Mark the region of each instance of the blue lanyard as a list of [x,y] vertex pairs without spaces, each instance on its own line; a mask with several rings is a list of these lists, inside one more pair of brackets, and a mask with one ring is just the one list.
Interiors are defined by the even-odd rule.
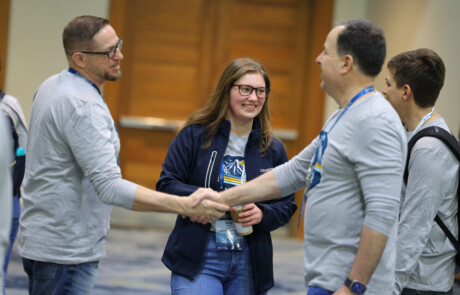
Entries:
[[434,112],[435,108],[433,105],[431,112],[430,112],[423,117],[416,127],[413,132],[413,134],[417,133],[417,132],[422,126],[425,122],[431,118]]
[[317,149],[316,149],[314,158],[309,169],[306,179],[307,185],[304,194],[301,206],[301,210],[299,216],[298,225],[300,225],[301,218],[303,217],[307,194],[308,191],[315,186],[320,183],[322,174],[322,159],[328,144],[328,135],[347,110],[348,110],[353,103],[367,93],[375,90],[374,86],[370,86],[362,90],[356,95],[352,98],[345,108],[335,121],[329,130],[330,131],[325,131],[325,126],[319,136],[319,140]]
[[[108,109],[107,103],[106,102],[98,86],[93,82],[89,80],[74,69],[70,67],[69,66],[68,71],[71,73],[83,79],[92,86],[96,89],[107,108]],[[114,127],[116,132],[119,139],[120,140],[119,134],[116,126],[114,122]],[[117,157],[117,164],[119,164],[119,157]],[[109,112],[110,114],[110,109]]]
[[100,90],[97,85],[93,82],[89,80],[82,75],[74,69],[70,67],[69,66],[68,71],[71,73],[77,76],[82,78],[83,79],[88,83],[95,88],[100,95],[102,99],[104,102],[105,104],[105,101]]
[[219,178],[220,190],[224,190],[224,175],[225,177],[224,168],[224,159],[222,159],[221,168],[220,167]]
[[339,116],[330,129],[329,132],[333,129],[336,124],[353,103],[364,95],[370,92],[375,90],[375,88],[373,85],[362,90],[356,95],[352,98],[343,111]]

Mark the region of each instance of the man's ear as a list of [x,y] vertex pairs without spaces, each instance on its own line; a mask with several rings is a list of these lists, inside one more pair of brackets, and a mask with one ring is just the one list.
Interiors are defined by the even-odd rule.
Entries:
[[411,88],[408,84],[404,84],[406,85],[403,85],[403,92],[404,90],[403,96],[403,100],[405,101],[409,100],[409,99],[412,95],[413,94]]
[[342,74],[348,73],[352,69],[354,62],[353,57],[350,55],[346,54],[343,58],[342,56],[342,62],[343,60],[342,66],[340,72]]
[[86,67],[86,63],[85,61],[86,57],[80,52],[76,52],[72,54],[72,60],[75,65],[81,68],[85,68]]

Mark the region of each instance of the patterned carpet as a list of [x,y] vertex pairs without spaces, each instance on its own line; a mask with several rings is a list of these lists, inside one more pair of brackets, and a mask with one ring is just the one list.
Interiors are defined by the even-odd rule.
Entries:
[[[107,241],[106,248],[108,257],[101,262],[99,269],[99,274],[97,282],[92,294],[97,295],[119,295],[123,294],[144,295],[148,294],[163,295],[170,294],[170,273],[160,260],[170,231],[159,230],[139,230],[112,228]],[[302,246],[303,242],[275,235],[274,240],[275,287],[269,291],[269,295],[305,295],[306,291],[303,281]],[[7,295],[27,295],[27,279],[22,267],[22,263],[15,247],[10,266],[7,281]]]
[[[165,295],[170,294],[170,273],[160,260],[169,232],[162,230],[140,230],[112,228],[106,246],[108,257],[100,263],[98,279],[92,295],[99,295],[142,295],[152,294],[159,295]],[[303,281],[302,248],[302,241],[287,238],[283,235],[275,234],[273,239],[274,247],[274,259],[275,287],[268,292],[269,295],[305,295],[306,291]],[[27,278],[22,268],[22,264],[15,247],[9,270],[6,289],[8,295],[27,295]],[[460,295],[460,284],[454,284],[454,295]]]

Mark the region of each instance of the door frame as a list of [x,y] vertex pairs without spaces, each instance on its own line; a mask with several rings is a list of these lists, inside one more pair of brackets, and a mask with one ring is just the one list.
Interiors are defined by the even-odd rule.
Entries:
[[7,48],[8,38],[9,22],[10,4],[10,0],[0,0],[0,88],[3,92],[4,90],[5,81],[6,63]]

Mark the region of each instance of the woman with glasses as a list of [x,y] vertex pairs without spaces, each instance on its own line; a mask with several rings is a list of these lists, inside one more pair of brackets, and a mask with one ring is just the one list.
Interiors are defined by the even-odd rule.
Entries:
[[[221,191],[250,180],[288,160],[283,144],[273,136],[269,120],[268,97],[270,90],[270,80],[264,67],[250,58],[240,58],[229,63],[224,70],[213,93],[205,106],[191,114],[177,136],[170,145],[156,190],[179,195],[188,196],[200,187],[206,187]],[[265,294],[274,285],[273,276],[273,252],[270,232],[288,223],[295,210],[294,195],[272,201],[253,204],[243,204],[242,211],[233,221],[228,212],[222,219],[211,224],[203,217],[186,218],[178,215],[175,226],[169,237],[162,259],[163,263],[172,271],[171,280],[172,295]],[[252,231],[241,233],[241,227],[252,227]]]

